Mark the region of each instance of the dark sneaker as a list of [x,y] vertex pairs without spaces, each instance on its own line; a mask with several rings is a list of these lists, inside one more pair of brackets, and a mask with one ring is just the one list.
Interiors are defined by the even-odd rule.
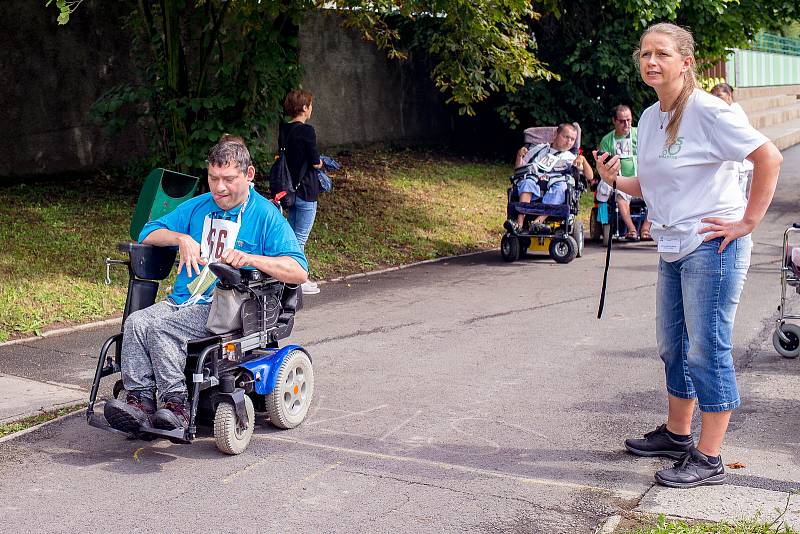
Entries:
[[156,406],[155,399],[144,393],[131,392],[127,395],[126,402],[116,399],[111,399],[107,401],[104,407],[104,416],[111,427],[115,429],[130,433],[138,431],[142,425],[148,424],[150,417],[154,414]]
[[514,235],[518,235],[522,232],[522,228],[514,221],[509,219],[504,222],[504,228],[510,233]]
[[638,456],[653,457],[665,457],[675,459],[680,459],[688,453],[694,445],[693,441],[690,436],[685,440],[676,440],[667,433],[666,424],[662,424],[656,430],[646,433],[642,439],[625,439],[625,446],[628,451]]
[[680,461],[671,468],[660,470],[655,475],[656,482],[664,486],[679,488],[690,488],[703,485],[716,485],[721,484],[725,481],[726,477],[721,457],[718,458],[717,463],[711,463],[706,456],[693,446],[690,452]]
[[154,427],[165,430],[186,429],[189,423],[189,413],[186,406],[187,398],[185,393],[183,394],[172,394],[165,396],[163,407],[156,412],[152,419],[152,423]]

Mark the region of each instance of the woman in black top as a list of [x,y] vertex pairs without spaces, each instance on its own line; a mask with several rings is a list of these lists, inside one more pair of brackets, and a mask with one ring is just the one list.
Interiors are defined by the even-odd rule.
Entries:
[[[284,102],[284,109],[287,116],[291,117],[290,122],[280,125],[278,143],[286,148],[286,161],[296,191],[295,204],[287,210],[288,222],[294,231],[300,245],[304,249],[316,216],[318,196],[320,192],[320,184],[314,169],[320,169],[322,165],[316,143],[316,134],[313,126],[306,124],[312,113],[313,105],[313,95],[307,90],[293,90],[287,96]],[[303,294],[311,294],[320,293],[316,283],[310,280],[302,285]]]

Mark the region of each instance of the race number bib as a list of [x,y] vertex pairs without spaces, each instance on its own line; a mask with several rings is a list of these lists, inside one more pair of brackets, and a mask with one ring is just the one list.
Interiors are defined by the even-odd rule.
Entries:
[[547,154],[537,161],[537,165],[542,171],[547,172],[551,171],[555,165],[559,158],[554,154]]
[[209,216],[205,217],[201,245],[201,257],[207,260],[209,263],[218,262],[226,249],[231,249],[235,248],[236,239],[241,225],[236,221],[229,221],[221,219],[213,219]]
[[629,137],[624,137],[626,138],[616,140],[614,141],[615,145],[615,153],[622,158],[632,158],[633,156],[632,139]]

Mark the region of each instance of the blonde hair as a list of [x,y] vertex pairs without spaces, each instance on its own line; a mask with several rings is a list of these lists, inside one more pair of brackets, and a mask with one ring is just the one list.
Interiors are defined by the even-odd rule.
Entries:
[[653,33],[662,33],[671,39],[675,49],[683,58],[690,57],[691,61],[690,66],[684,74],[684,83],[681,91],[670,109],[665,111],[673,113],[668,121],[666,146],[675,144],[683,114],[689,99],[696,88],[700,87],[696,71],[696,64],[694,58],[695,43],[692,34],[684,28],[670,23],[658,23],[647,28],[640,37],[639,46],[634,53],[634,57],[639,60],[641,44],[646,35]]

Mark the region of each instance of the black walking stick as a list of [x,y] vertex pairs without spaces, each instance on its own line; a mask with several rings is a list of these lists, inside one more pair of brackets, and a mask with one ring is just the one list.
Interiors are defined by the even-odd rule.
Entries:
[[[613,238],[610,231],[609,231],[604,272],[597,318],[600,319],[604,308],[606,290],[607,288],[607,281],[610,262],[610,256]],[[612,191],[609,197],[614,199],[614,203],[616,200],[615,196],[616,194],[616,179],[612,184]],[[609,222],[610,220],[610,212],[609,214]]]

